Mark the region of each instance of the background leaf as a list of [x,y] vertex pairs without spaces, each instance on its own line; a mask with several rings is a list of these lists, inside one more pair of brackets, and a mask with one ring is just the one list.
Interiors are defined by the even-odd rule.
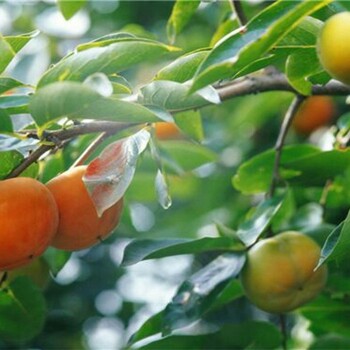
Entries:
[[164,311],[163,327],[162,331],[163,335],[168,335],[177,329],[188,325],[200,318],[203,313],[209,309],[210,305],[212,305],[216,298],[216,293],[212,293],[220,284],[229,279],[233,279],[241,270],[245,261],[245,254],[236,254],[228,253],[218,257],[202,269],[197,272],[182,284],[170,304],[168,304]]
[[73,0],[75,1],[67,0],[57,0],[58,6],[65,19],[67,20],[74,16],[74,14],[78,12],[86,3],[86,0]]
[[10,284],[8,289],[4,290],[0,290],[0,333],[2,338],[18,343],[29,340],[39,333],[43,326],[46,313],[46,308],[44,298],[39,290],[28,277],[23,277],[23,276],[16,279]]
[[237,240],[227,237],[219,237],[215,238],[209,237],[197,239],[192,240],[188,239],[174,239],[152,240],[145,240],[139,239],[132,242],[125,248],[122,263],[124,265],[134,264],[147,259],[155,259],[170,256],[185,254],[195,254],[212,251],[238,251],[246,249],[243,244]]
[[167,28],[168,35],[170,42],[174,42],[176,37],[182,30],[185,26],[188,23],[200,4],[200,0],[177,0],[172,10],[171,16],[168,21]]
[[[335,150],[323,152],[312,146],[308,145],[299,145],[297,146],[286,146],[283,151],[280,170],[282,178],[288,181],[290,185],[324,186],[327,181],[345,172],[349,168],[350,154],[350,150]],[[247,194],[263,192],[267,191],[272,177],[272,173],[274,158],[274,151],[270,150],[254,157],[240,166],[237,173],[233,179],[234,186],[239,190]],[[332,167],[328,166],[332,163]]]

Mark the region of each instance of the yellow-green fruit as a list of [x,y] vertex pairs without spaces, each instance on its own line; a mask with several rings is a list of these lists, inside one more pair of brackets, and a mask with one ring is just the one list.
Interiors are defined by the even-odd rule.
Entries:
[[33,282],[35,284],[41,289],[45,289],[49,282],[50,278],[50,274],[49,267],[46,261],[41,258],[37,258],[27,265],[23,267],[8,272],[7,282],[11,282],[20,276],[26,276],[30,278]]
[[307,236],[301,233],[293,231],[288,231],[271,238],[261,240],[249,250],[246,263],[242,271],[241,278],[242,284],[246,294],[250,301],[262,310],[273,313],[283,313],[291,311],[306,303],[315,297],[323,288],[327,279],[327,267],[324,265],[314,271],[320,256],[320,248],[317,243]]
[[342,12],[333,16],[325,22],[320,34],[317,47],[318,51],[318,55],[322,65],[329,74],[333,77],[346,84],[350,84],[350,12]]

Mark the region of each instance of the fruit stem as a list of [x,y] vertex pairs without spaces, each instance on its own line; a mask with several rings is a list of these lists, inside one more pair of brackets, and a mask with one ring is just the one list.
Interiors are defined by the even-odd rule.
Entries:
[[284,314],[280,314],[279,316],[279,320],[282,337],[282,348],[283,350],[287,350],[287,341],[288,337],[286,323],[286,315]]
[[0,288],[1,288],[3,283],[7,280],[8,274],[6,270],[1,277],[0,282]]

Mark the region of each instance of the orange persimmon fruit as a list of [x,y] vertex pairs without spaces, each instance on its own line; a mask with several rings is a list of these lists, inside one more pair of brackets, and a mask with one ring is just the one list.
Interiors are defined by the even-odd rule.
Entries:
[[180,130],[176,124],[172,122],[158,122],[156,123],[155,124],[155,134],[158,139],[163,140],[175,139],[179,138],[181,134]]
[[306,99],[302,104],[297,112],[295,116],[292,124],[295,131],[300,134],[304,135],[308,135],[317,129],[330,123],[334,117],[336,113],[336,108],[334,103],[331,97],[321,95],[323,96],[312,96]]
[[248,251],[247,260],[241,274],[241,282],[246,295],[250,301],[262,310],[273,313],[283,313],[291,311],[305,304],[317,296],[324,287],[327,279],[327,266],[323,265],[315,271],[317,265],[320,257],[320,248],[314,240],[304,234],[294,231],[286,231],[273,237],[261,240]]
[[109,235],[118,224],[121,215],[123,204],[123,199],[122,199],[105,211],[101,217],[98,216],[93,202],[86,188],[82,179],[87,167],[85,166],[78,166],[65,172],[50,180],[46,185],[53,195],[57,204],[59,215],[59,224],[57,232],[52,242],[52,246],[64,250],[73,251],[88,248],[98,243]]
[[30,263],[32,259],[41,255],[49,245],[57,230],[58,224],[58,212],[56,203],[52,195],[45,185],[34,179],[23,177],[16,178],[0,181],[0,221],[1,225],[0,234],[0,271],[5,271],[20,267]]

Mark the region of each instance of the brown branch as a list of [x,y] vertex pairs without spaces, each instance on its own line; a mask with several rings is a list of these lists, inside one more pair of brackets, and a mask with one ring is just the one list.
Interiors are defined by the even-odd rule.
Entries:
[[63,144],[69,140],[77,136],[91,133],[102,132],[107,132],[110,134],[127,129],[135,125],[130,123],[124,123],[108,121],[94,121],[92,122],[76,125],[70,128],[57,131],[46,131],[44,134],[44,140],[41,141],[46,142],[40,146],[34,151],[17,166],[6,178],[11,178],[15,177],[19,175],[27,168],[32,164],[39,160],[44,154],[53,149],[62,147]]
[[[289,83],[284,74],[280,73],[275,73],[273,74],[263,74],[259,76],[249,76],[234,81],[225,85],[217,87],[217,91],[222,101],[230,99],[234,97],[272,91],[282,91],[291,92],[296,94],[298,93]],[[311,95],[337,95],[346,96],[350,94],[350,86],[345,85],[337,81],[331,81],[324,86],[318,85],[314,85],[312,88]]]
[[[16,168],[6,177],[9,178],[17,176],[33,163],[37,161],[47,152],[55,148],[62,147],[64,143],[77,136],[92,133],[105,133],[112,134],[125,129],[137,125],[137,123],[125,123],[109,121],[96,120],[88,123],[82,123],[69,128],[57,131],[46,131],[43,136],[42,145],[32,153]],[[284,74],[280,73],[267,73],[255,76],[249,76],[235,80],[225,85],[217,86],[216,89],[222,101],[234,98],[235,97],[272,91],[284,91],[296,94],[298,93],[289,83]],[[343,96],[350,95],[350,87],[336,81],[332,81],[323,86],[319,85],[312,86],[312,95],[341,95]],[[38,135],[33,131],[26,136],[38,139]],[[180,112],[189,108],[186,108],[175,112]],[[203,106],[210,105],[209,101],[207,104]]]

